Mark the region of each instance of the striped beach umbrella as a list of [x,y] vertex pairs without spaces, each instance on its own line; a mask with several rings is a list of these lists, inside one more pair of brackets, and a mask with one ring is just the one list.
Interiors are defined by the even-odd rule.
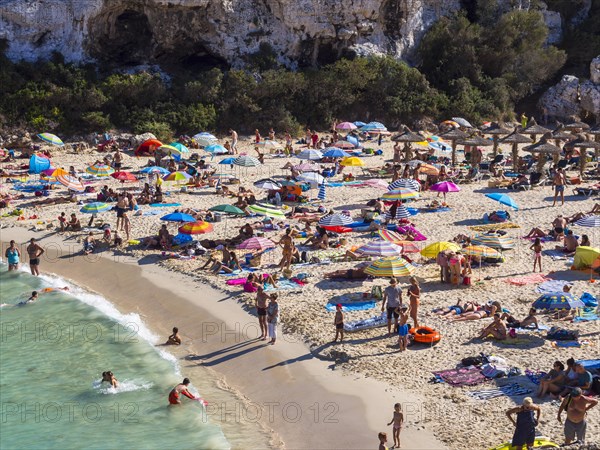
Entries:
[[237,246],[239,249],[254,250],[262,250],[270,248],[275,248],[276,246],[275,242],[267,238],[259,237],[254,237],[247,239]]
[[86,172],[92,175],[100,177],[105,177],[109,176],[115,172],[115,170],[111,167],[105,164],[94,164],[86,168]]
[[345,226],[350,224],[354,222],[352,218],[344,214],[339,213],[335,213],[321,218],[318,222],[320,226]]
[[600,215],[593,215],[586,217],[582,218],[575,222],[576,225],[586,227],[600,227]]
[[274,149],[274,150],[283,148],[282,144],[274,140],[273,140],[266,139],[254,145],[260,146],[267,150],[269,150]]
[[61,184],[66,187],[70,190],[78,192],[84,192],[85,188],[81,182],[76,178],[66,175],[61,175],[57,177],[57,181]]
[[413,179],[402,178],[393,182],[388,185],[388,190],[394,190],[400,188],[405,188],[410,189],[416,191],[420,191],[421,187],[420,183]]
[[208,146],[217,143],[217,138],[213,135],[209,133],[205,132],[204,132],[196,134],[191,138],[201,146]]
[[61,168],[52,168],[42,171],[42,173],[48,177],[55,178],[56,178],[61,175],[68,175],[67,171]]
[[210,208],[209,207],[209,211],[226,213],[228,214],[241,215],[245,215],[245,212],[239,208],[233,205],[227,204],[223,204],[221,205],[217,205]]
[[415,267],[404,259],[400,257],[389,257],[381,259],[375,261],[365,269],[365,273],[377,277],[398,277],[414,275]]
[[53,134],[49,133],[41,133],[37,135],[41,140],[42,140],[53,145],[60,146],[64,146],[64,144],[62,140],[57,136]]
[[319,191],[317,197],[319,200],[324,201],[326,200],[326,190],[325,185],[326,184],[322,183],[319,188]]
[[411,200],[419,198],[419,193],[414,190],[406,188],[399,188],[389,191],[382,195],[382,199],[387,200]]
[[387,210],[385,214],[386,219],[390,220],[391,219],[406,219],[410,217],[411,215],[407,208],[403,205],[399,205],[396,209],[396,211],[394,217],[391,216],[391,214],[390,210]]
[[186,223],[178,229],[179,233],[190,235],[194,235],[208,233],[213,231],[213,225],[207,222],[203,221],[196,221],[192,222],[188,222]]
[[418,253],[420,252],[420,248],[412,241],[401,240],[394,243],[402,248],[402,253],[405,254],[414,253]]
[[273,179],[268,178],[266,179],[259,180],[253,183],[253,185],[261,189],[268,190],[278,190],[282,188],[282,185]]
[[356,157],[347,157],[342,160],[340,164],[343,166],[352,167],[359,167],[364,166],[364,163],[360,158]]
[[165,168],[158,166],[149,166],[151,167],[146,167],[140,170],[142,171],[139,172],[147,174],[151,173],[163,175],[167,175],[171,172]]
[[563,292],[556,292],[554,293],[548,293],[541,296],[532,304],[532,307],[537,309],[556,310],[566,310],[576,308],[582,308],[586,306],[582,301],[574,297],[572,294]]
[[475,245],[481,245],[493,248],[499,250],[506,250],[511,249],[515,247],[515,243],[514,239],[504,236],[493,234],[478,234],[470,241]]
[[340,140],[336,142],[332,145],[338,148],[345,149],[354,149],[355,147],[356,146],[352,143],[348,141],[344,140]]
[[176,147],[171,145],[163,145],[158,148],[161,152],[162,152],[166,154],[176,155],[180,155],[182,153],[179,148]]
[[246,155],[242,155],[235,159],[233,163],[235,165],[243,167],[256,167],[261,165],[260,161],[256,158],[251,156]]
[[442,242],[437,242],[429,245],[420,251],[421,255],[427,258],[436,258],[439,253],[446,250],[457,251],[461,249],[461,246],[454,242],[440,241]]
[[379,229],[378,232],[379,236],[383,239],[389,242],[399,245],[399,241],[400,242],[405,238],[398,233],[397,232],[385,229]]
[[179,212],[173,212],[175,213],[170,213],[160,218],[160,220],[174,222],[196,222],[196,219],[192,216],[191,215]]
[[272,218],[282,220],[286,218],[282,210],[276,208],[268,205],[257,203],[248,207],[248,210],[255,214]]
[[475,257],[480,258],[502,258],[502,255],[496,250],[490,247],[482,245],[472,245],[467,247],[463,248],[462,252],[466,255]]
[[319,160],[323,158],[323,152],[322,154],[319,150],[311,149],[307,149],[305,150],[304,150],[296,156],[297,158],[305,160]]
[[111,177],[116,179],[122,182],[133,182],[137,181],[137,179],[131,172],[123,171],[118,171],[120,172],[115,172],[110,175]]
[[402,252],[402,247],[387,241],[383,240],[378,240],[376,241],[372,241],[362,246],[356,250],[357,253],[368,256],[388,257],[389,256],[400,256]]
[[171,173],[163,178],[164,181],[183,181],[188,180],[193,177],[186,172],[179,171],[177,171]]
[[80,212],[88,214],[95,214],[111,210],[114,206],[101,202],[94,202],[84,205],[80,210]]

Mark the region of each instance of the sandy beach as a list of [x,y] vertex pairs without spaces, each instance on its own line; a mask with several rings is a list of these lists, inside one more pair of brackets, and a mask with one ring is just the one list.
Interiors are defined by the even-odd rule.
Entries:
[[[357,262],[322,262],[373,239],[371,232],[349,233],[344,246],[319,253],[322,263],[292,267],[293,274],[308,273],[307,283],[298,290],[278,290],[283,335],[273,348],[256,339],[259,333],[254,307],[254,296],[224,282],[229,278],[199,270],[206,258],[178,259],[156,250],[144,250],[139,246],[126,246],[123,250],[100,248],[100,253],[82,257],[81,244],[86,232],[55,233],[58,214],[76,212],[83,224],[87,219],[76,204],[36,207],[27,206],[35,199],[31,193],[14,205],[23,208],[24,221],[11,217],[2,218],[3,254],[7,240],[14,239],[21,244],[34,235],[47,250],[42,260],[41,272],[57,274],[106,297],[122,312],[137,312],[156,334],[166,337],[174,325],[179,327],[185,340],[181,348],[168,348],[178,357],[183,373],[193,379],[208,370],[239,399],[239,405],[222,404],[210,398],[209,415],[222,424],[226,435],[241,422],[259,421],[273,448],[303,449],[350,448],[354,449],[375,448],[378,432],[387,431],[390,446],[392,429],[388,426],[395,401],[402,404],[407,423],[402,432],[402,448],[427,449],[486,449],[510,440],[514,431],[504,412],[522,400],[524,395],[502,396],[483,401],[468,395],[475,387],[453,387],[445,383],[431,383],[432,372],[454,368],[463,358],[484,353],[503,357],[512,368],[548,371],[555,360],[599,358],[600,321],[560,323],[540,313],[541,324],[579,330],[584,346],[568,348],[554,348],[543,332],[525,333],[505,342],[473,339],[490,320],[452,323],[431,312],[434,308],[455,305],[458,300],[497,301],[514,316],[522,319],[537,296],[536,284],[514,285],[506,280],[531,274],[533,261],[532,241],[520,238],[535,226],[547,230],[558,214],[566,216],[591,210],[598,198],[573,195],[574,185],[567,185],[565,206],[552,207],[552,186],[540,186],[521,191],[488,188],[488,180],[459,185],[462,191],[446,195],[449,211],[421,212],[410,219],[428,240],[414,243],[420,248],[435,241],[450,241],[459,234],[474,235],[483,215],[504,208],[483,195],[492,192],[507,192],[521,208],[510,213],[513,226],[504,231],[517,242],[515,248],[503,253],[505,261],[497,265],[473,266],[472,287],[441,284],[438,266],[411,254],[417,265],[415,274],[422,288],[419,321],[439,331],[443,339],[433,347],[414,346],[399,354],[396,337],[386,337],[386,328],[376,328],[347,334],[343,343],[333,344],[333,314],[324,305],[335,295],[370,292],[374,286],[387,287],[389,278],[361,281],[333,281],[322,278],[325,272],[356,267]],[[570,259],[554,259],[547,253],[560,243],[552,241],[543,243],[542,273],[552,279],[571,282],[573,295],[600,294],[599,283],[591,283],[589,273],[570,269]],[[346,185],[327,188],[326,208],[348,211],[357,220],[366,203],[386,191],[374,187]],[[165,201],[200,210],[235,200],[215,194],[215,188],[183,189],[177,184],[166,185]],[[243,187],[252,188],[260,201],[265,194],[251,185],[260,178],[290,174],[281,168],[289,159],[267,155],[263,166],[248,168],[217,166],[218,170],[236,175]],[[152,208],[142,205],[140,215],[131,214],[132,240],[156,234],[161,224],[160,217],[177,207]],[[556,420],[557,405],[548,398],[540,401],[542,416],[538,430],[559,444],[563,441],[562,427]],[[77,154],[52,148],[54,166],[67,168],[73,164],[80,172],[103,155],[92,150]],[[227,217],[213,224],[215,231],[199,238],[218,239],[234,236],[242,225],[260,221],[262,217],[238,218]],[[588,413],[588,442],[600,440],[600,407]],[[366,168],[379,167],[392,156],[392,142],[383,143],[384,155],[362,157]],[[280,248],[262,257],[267,272],[273,272],[282,255]],[[600,228],[573,228],[578,235],[588,234],[593,248],[600,245]],[[374,309],[346,312],[346,320],[364,319],[380,313],[379,304]],[[135,171],[147,163],[148,159],[125,156],[125,169]],[[142,187],[137,183],[123,185],[109,177],[93,181],[93,186]],[[411,207],[423,208],[427,202],[444,199],[427,190]],[[523,374],[513,380],[534,394],[536,388]],[[512,381],[506,378],[486,382],[476,389],[489,389]],[[115,213],[109,212],[97,218],[115,225]],[[278,241],[284,231],[269,231],[264,236]],[[363,168],[351,167],[344,171],[363,176]],[[253,154],[252,147],[245,140],[241,150]],[[245,448],[242,440],[230,442],[234,448]],[[311,189],[306,195],[316,200],[318,189]],[[408,286],[408,278],[399,278],[404,292]],[[85,201],[95,199],[95,195],[78,197]],[[207,159],[213,165],[221,158]]]

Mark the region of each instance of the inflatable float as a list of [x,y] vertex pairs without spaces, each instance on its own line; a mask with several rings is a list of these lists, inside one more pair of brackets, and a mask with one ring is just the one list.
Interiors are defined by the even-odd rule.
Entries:
[[[546,437],[541,436],[537,436],[534,442],[533,448],[546,449],[557,448],[561,446],[551,441]],[[513,447],[509,441],[508,443],[500,444],[499,446],[491,448],[490,450],[514,450],[519,447]]]
[[429,344],[434,344],[440,341],[441,337],[440,333],[432,328],[424,326],[415,328],[411,328],[408,332],[412,335],[415,342]]

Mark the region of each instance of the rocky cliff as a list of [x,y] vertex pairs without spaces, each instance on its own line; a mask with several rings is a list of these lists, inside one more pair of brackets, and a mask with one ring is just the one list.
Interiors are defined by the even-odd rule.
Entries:
[[257,52],[261,44],[268,44],[280,60],[290,66],[330,62],[347,53],[362,54],[384,53],[407,58],[426,30],[439,18],[460,8],[460,0],[145,0],[0,0],[0,37],[9,40],[8,56],[12,59],[32,59],[49,56],[54,50],[62,53],[67,61],[97,60],[132,65],[174,61],[179,63],[220,62],[236,66],[242,64],[247,55]]

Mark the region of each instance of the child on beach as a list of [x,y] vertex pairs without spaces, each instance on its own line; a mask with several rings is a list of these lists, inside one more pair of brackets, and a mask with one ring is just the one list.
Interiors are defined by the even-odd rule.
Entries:
[[465,266],[462,271],[462,284],[465,286],[471,286],[472,282],[471,275],[472,277],[472,271],[471,267],[470,262],[466,261]]
[[394,406],[394,411],[392,421],[387,424],[388,426],[393,424],[393,434],[394,444],[393,448],[400,448],[400,433],[403,423],[404,419],[400,403],[396,403]]
[[399,351],[401,352],[406,350],[408,342],[409,325],[407,323],[409,316],[409,308],[405,305],[400,306],[397,310],[399,317],[398,327],[399,345]]
[[343,340],[344,334],[344,318],[342,310],[342,305],[337,303],[336,308],[336,312],[334,322],[335,327],[336,331],[335,338],[333,342],[337,342],[338,336],[340,336],[340,342],[344,341]]
[[540,273],[542,272],[541,261],[541,253],[543,248],[539,237],[537,238],[536,238],[533,244],[530,248],[534,251],[534,258],[533,271],[534,273],[536,269],[536,265],[539,265],[539,269]]
[[379,444],[378,450],[388,450],[388,448],[386,444],[387,442],[387,435],[385,432],[381,432],[378,434]]

